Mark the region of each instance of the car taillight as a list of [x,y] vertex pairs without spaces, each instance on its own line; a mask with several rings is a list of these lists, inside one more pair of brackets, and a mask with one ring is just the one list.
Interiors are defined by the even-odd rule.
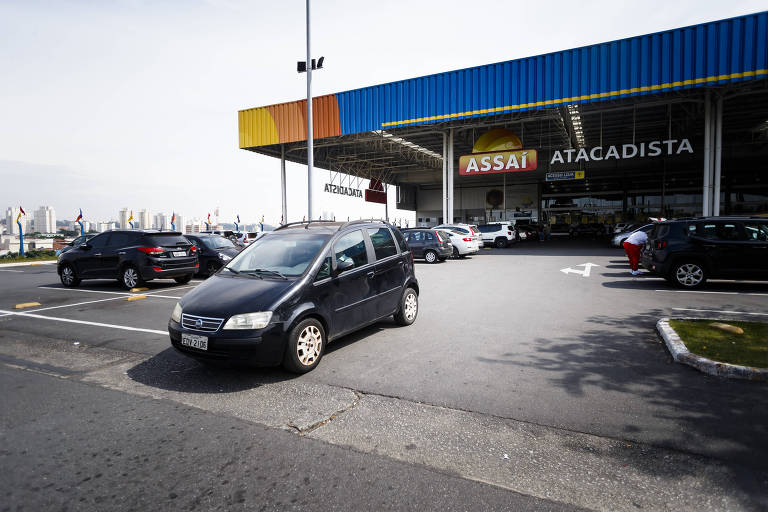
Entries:
[[192,253],[195,253],[197,250],[198,249],[194,246],[193,245],[190,249],[191,254]]
[[508,235],[511,236],[512,234],[513,233],[508,231]]
[[663,249],[667,246],[667,242],[665,241],[656,241],[655,246],[656,249]]
[[164,270],[162,268],[154,267],[153,270],[156,271],[160,271]]
[[471,242],[472,240],[472,238],[462,238],[463,241],[467,242]]
[[435,230],[435,234],[439,243],[442,243],[443,241],[440,236],[438,232],[436,231]]
[[163,248],[157,247],[138,247],[138,250],[147,254],[162,254],[165,252]]

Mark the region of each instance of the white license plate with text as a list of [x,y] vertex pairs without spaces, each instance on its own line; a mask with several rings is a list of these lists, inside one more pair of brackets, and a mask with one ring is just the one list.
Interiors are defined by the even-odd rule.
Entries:
[[176,251],[172,253],[174,257],[182,257],[186,256],[186,251]]
[[198,335],[186,334],[182,333],[181,338],[181,344],[183,345],[202,350],[207,350],[208,346],[208,341],[207,337]]

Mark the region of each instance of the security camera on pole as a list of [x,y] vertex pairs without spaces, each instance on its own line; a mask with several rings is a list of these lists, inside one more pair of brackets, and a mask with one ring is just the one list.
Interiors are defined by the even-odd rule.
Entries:
[[296,64],[298,73],[307,72],[307,161],[308,183],[308,218],[311,222],[312,216],[312,181],[313,159],[313,125],[311,85],[311,79],[312,71],[318,69],[322,69],[324,57],[320,57],[317,61],[311,58],[310,37],[310,0],[306,0],[306,21],[307,43],[307,61],[300,61]]

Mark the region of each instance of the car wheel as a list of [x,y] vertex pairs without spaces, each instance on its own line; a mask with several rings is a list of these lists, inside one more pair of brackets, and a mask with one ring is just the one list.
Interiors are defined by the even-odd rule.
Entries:
[[438,261],[437,255],[435,252],[430,250],[425,252],[425,260],[429,263],[434,263]]
[[140,285],[144,283],[135,267],[129,265],[129,266],[124,267],[121,273],[121,285],[127,289],[131,289]]
[[60,275],[60,279],[62,283],[65,287],[77,287],[81,281],[76,275],[73,267],[69,265],[65,265],[61,270]]
[[625,238],[621,240],[620,239],[619,246],[621,248],[623,248],[624,244],[625,243],[627,239]]
[[305,373],[310,371],[316,367],[323,355],[326,342],[324,330],[321,323],[317,319],[309,318],[296,325],[290,332],[285,355],[283,361],[283,367],[287,370],[296,373]]
[[192,274],[190,274],[180,277],[174,278],[175,282],[179,284],[186,284],[190,282],[193,276]]
[[456,259],[460,258],[461,256],[457,248],[455,247],[454,246],[452,257]]
[[503,248],[507,247],[508,243],[506,239],[502,238],[497,238],[495,241],[495,247],[499,248]]
[[213,261],[209,261],[206,267],[206,275],[209,276],[213,275],[216,271],[217,269],[215,264]]
[[411,325],[415,320],[418,313],[418,296],[415,290],[409,287],[405,291],[401,299],[400,308],[394,315],[394,319],[397,324],[404,326]]
[[706,271],[700,263],[688,261],[688,262],[679,263],[674,266],[671,274],[674,284],[682,288],[691,289],[701,288],[705,284],[707,277]]

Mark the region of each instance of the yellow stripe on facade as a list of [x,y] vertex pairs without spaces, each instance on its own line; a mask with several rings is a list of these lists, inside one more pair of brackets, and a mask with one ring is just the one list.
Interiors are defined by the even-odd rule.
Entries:
[[534,102],[515,105],[462,112],[458,113],[438,115],[399,121],[382,123],[381,127],[389,127],[398,125],[418,123],[427,121],[446,120],[465,116],[499,112],[504,112],[534,107],[547,106],[563,103],[570,103],[587,100],[644,92],[651,92],[669,88],[700,84],[709,82],[749,77],[768,76],[768,69],[759,69],[761,70],[750,71],[699,78],[656,85],[636,87],[609,92],[597,93],[586,95]]

